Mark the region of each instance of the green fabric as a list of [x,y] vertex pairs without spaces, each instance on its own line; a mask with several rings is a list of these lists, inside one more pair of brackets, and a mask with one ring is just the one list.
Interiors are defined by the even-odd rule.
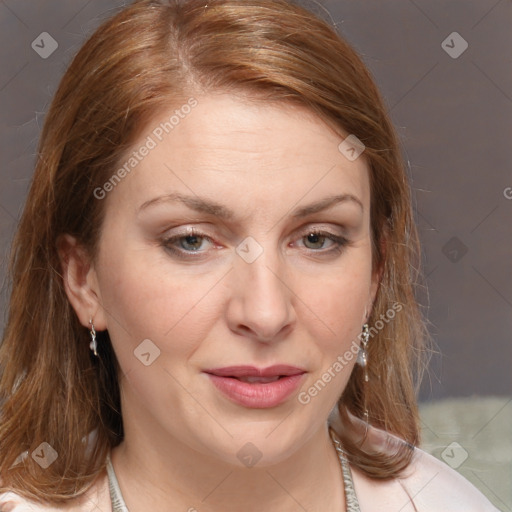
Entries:
[[422,422],[422,449],[449,464],[474,485],[500,510],[512,511],[512,397],[470,397],[429,402],[420,404],[420,415]]

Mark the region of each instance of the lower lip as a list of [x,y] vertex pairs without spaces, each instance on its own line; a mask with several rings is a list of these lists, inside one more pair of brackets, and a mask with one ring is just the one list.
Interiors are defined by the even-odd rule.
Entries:
[[209,374],[208,375],[215,386],[226,396],[234,402],[246,407],[255,408],[267,408],[276,407],[287,399],[299,386],[305,374],[306,373],[282,377],[276,381],[267,383],[252,383],[244,382],[234,378],[225,377]]

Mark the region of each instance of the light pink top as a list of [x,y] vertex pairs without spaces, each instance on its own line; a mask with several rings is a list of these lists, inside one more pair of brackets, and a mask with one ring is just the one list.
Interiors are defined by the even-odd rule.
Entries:
[[[500,512],[474,486],[446,464],[417,448],[411,464],[401,479],[385,481],[371,479],[355,468],[351,467],[355,490],[360,504],[361,512],[442,512]],[[0,496],[0,512],[32,512],[55,511],[78,512],[112,512],[111,502],[106,471],[85,495],[62,507],[39,505],[23,499],[13,493],[6,493]]]

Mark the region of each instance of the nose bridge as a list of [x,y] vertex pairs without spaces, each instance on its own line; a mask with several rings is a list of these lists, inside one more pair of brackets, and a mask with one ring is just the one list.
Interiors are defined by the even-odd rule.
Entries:
[[236,250],[238,256],[234,263],[235,288],[232,299],[239,302],[237,310],[241,315],[236,320],[238,326],[242,325],[251,330],[259,339],[268,341],[274,338],[291,320],[292,314],[291,291],[286,283],[287,275],[285,263],[280,256],[277,244],[272,241],[271,232],[257,237],[261,242],[252,237],[248,237],[239,244]]
[[261,293],[269,297],[276,295],[284,295],[283,284],[281,280],[284,276],[284,265],[282,259],[279,254],[279,249],[272,239],[272,235],[267,233],[265,237],[261,235],[257,237],[261,242],[250,236],[243,240],[237,248],[238,257],[235,267],[236,271],[243,274],[243,282],[248,284],[246,291],[251,293],[252,295]]

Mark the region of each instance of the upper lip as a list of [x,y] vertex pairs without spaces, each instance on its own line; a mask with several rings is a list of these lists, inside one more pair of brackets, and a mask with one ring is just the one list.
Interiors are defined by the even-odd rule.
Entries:
[[290,376],[305,373],[305,370],[301,368],[283,364],[279,364],[263,368],[258,368],[253,366],[241,365],[204,370],[203,372],[224,377],[261,377]]

